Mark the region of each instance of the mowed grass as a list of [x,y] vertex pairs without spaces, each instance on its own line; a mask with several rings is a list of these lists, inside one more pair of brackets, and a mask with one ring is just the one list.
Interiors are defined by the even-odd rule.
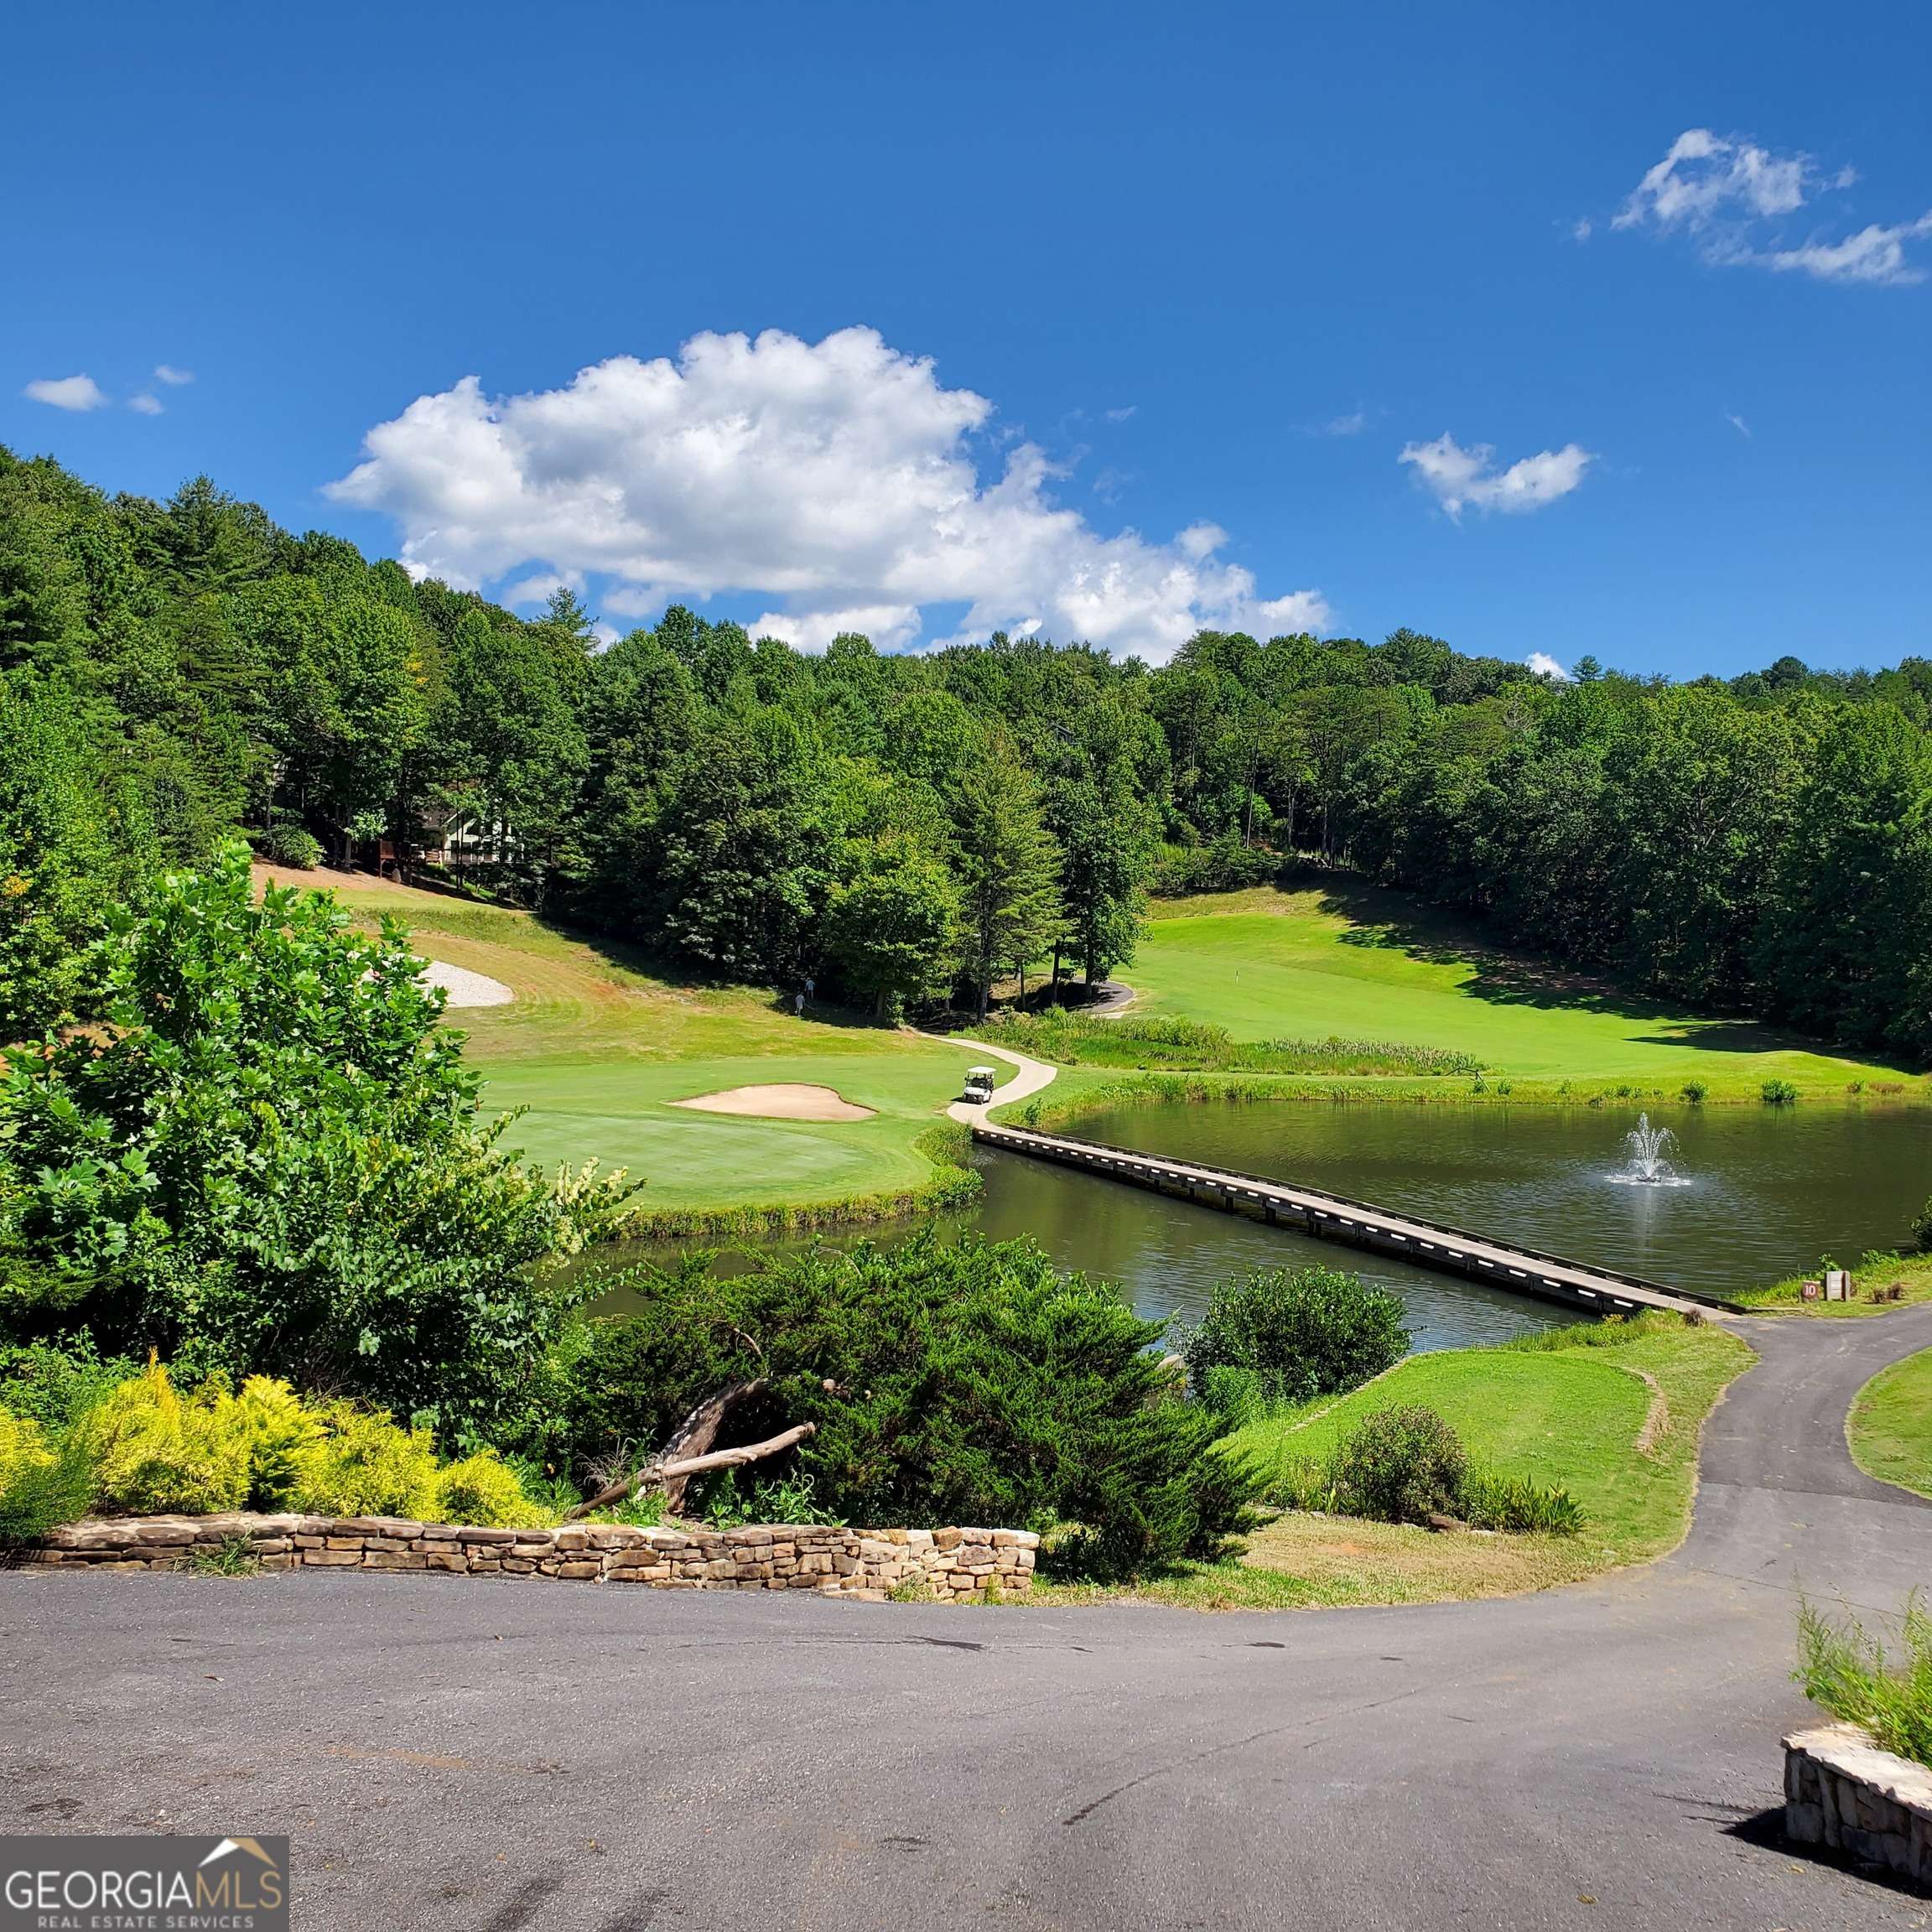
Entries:
[[1478,933],[1399,894],[1356,883],[1340,883],[1289,891],[1274,889],[1158,902],[1133,963],[1120,973],[1140,993],[1140,1011],[1218,1024],[1237,1037],[1382,1040],[1471,1054],[1494,1073],[1541,1082],[1632,1081],[1675,1090],[1689,1079],[1706,1082],[1715,1097],[1757,1090],[1766,1079],[1782,1078],[1806,1091],[1842,1093],[1849,1082],[1905,1078],[1893,1069],[1822,1052],[1813,1044],[1746,1021],[1698,1016],[1487,947]]
[[[1685,1326],[1668,1318],[1550,1332],[1531,1345],[1444,1352],[1408,1358],[1383,1377],[1332,1404],[1254,1422],[1232,1437],[1228,1447],[1267,1472],[1292,1458],[1321,1459],[1360,1418],[1379,1409],[1416,1405],[1435,1408],[1458,1430],[1474,1462],[1498,1472],[1566,1487],[1587,1514],[1577,1536],[1486,1535],[1290,1511],[1252,1534],[1238,1561],[1191,1566],[1125,1593],[1202,1610],[1416,1602],[1510,1594],[1571,1581],[1623,1564],[1651,1560],[1675,1546],[1689,1527],[1701,1426],[1724,1389],[1753,1358],[1744,1343],[1715,1325]],[[1075,1602],[1124,1592],[1049,1586],[1047,1598]],[[1638,1446],[1654,1399],[1663,1401],[1649,1447]]]
[[1867,1384],[1856,1399],[1848,1418],[1846,1433],[1853,1458],[1868,1476],[1932,1498],[1932,1350],[1926,1350],[1891,1365]]
[[[932,1177],[934,1167],[913,1143],[940,1118],[975,1054],[830,1012],[798,1019],[767,989],[709,986],[678,979],[641,955],[546,926],[530,916],[355,875],[277,872],[280,880],[333,887],[346,908],[368,923],[387,912],[410,926],[418,953],[501,979],[517,995],[509,1006],[451,1010],[447,1021],[468,1036],[467,1056],[486,1072],[486,1104],[494,1109],[525,1109],[506,1141],[537,1163],[621,1166],[646,1184],[637,1205],[646,1213],[761,1208],[797,1208],[906,1192]],[[876,1114],[868,1121],[812,1123],[688,1112],[669,1103],[737,1086],[793,1082],[828,1087]]]

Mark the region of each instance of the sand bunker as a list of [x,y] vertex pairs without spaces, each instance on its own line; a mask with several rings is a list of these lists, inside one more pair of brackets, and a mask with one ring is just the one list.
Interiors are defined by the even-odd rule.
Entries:
[[426,984],[444,989],[447,995],[446,1005],[449,1009],[497,1006],[514,1002],[514,991],[506,984],[488,976],[444,962],[429,960],[419,976]]
[[801,1083],[774,1083],[744,1086],[670,1103],[679,1107],[714,1113],[809,1121],[850,1121],[873,1118],[875,1111],[846,1101],[831,1088]]

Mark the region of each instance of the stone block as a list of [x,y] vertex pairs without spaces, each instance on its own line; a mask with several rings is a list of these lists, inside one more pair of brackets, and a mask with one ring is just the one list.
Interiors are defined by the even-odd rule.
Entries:
[[464,1526],[457,1530],[458,1540],[465,1545],[510,1545],[518,1540],[516,1532],[509,1529],[479,1526]]
[[940,1551],[950,1551],[958,1548],[964,1540],[964,1531],[956,1527],[936,1529],[932,1533],[932,1545]]
[[401,1550],[387,1549],[369,1550],[363,1555],[363,1566],[370,1569],[390,1571],[423,1570],[427,1560],[423,1555],[410,1553],[406,1548]]
[[469,1566],[468,1561],[460,1550],[444,1546],[428,1550],[423,1557],[425,1569],[449,1572],[465,1572]]
[[361,1566],[362,1554],[360,1549],[346,1550],[323,1548],[305,1550],[302,1553],[302,1561],[304,1566],[340,1567]]
[[593,1559],[579,1559],[558,1562],[555,1573],[561,1578],[572,1579],[584,1579],[598,1577],[602,1572],[603,1566],[600,1561]]
[[425,1524],[417,1520],[388,1517],[369,1516],[328,1520],[324,1526],[324,1534],[330,1535],[371,1535],[396,1538],[405,1543],[422,1535]]
[[260,1560],[260,1568],[265,1571],[278,1571],[288,1570],[297,1565],[298,1558],[293,1553],[273,1554],[262,1555]]
[[195,1527],[191,1521],[155,1519],[130,1524],[132,1534],[128,1539],[128,1545],[185,1546],[196,1540]]

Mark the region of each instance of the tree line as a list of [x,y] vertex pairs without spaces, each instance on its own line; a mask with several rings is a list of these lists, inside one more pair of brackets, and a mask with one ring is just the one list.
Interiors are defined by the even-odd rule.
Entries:
[[283,850],[311,837],[334,858],[422,868],[460,818],[471,881],[551,916],[613,932],[707,973],[828,993],[887,1015],[929,1000],[984,1000],[994,981],[1060,963],[1096,979],[1130,959],[1148,891],[1251,883],[1296,859],[1376,876],[1489,921],[1500,936],[1654,993],[1911,1055],[1932,1048],[1932,662],[1836,674],[1787,658],[1747,677],[1679,683],[1607,673],[1587,659],[1567,683],[1404,629],[1381,642],[1200,633],[1164,667],[1030,637],[893,656],[848,635],[817,657],[678,608],[605,647],[568,590],[531,620],[314,532],[297,538],[202,477],[164,503],[95,491],[56,464],[0,453],[0,1032],[18,1038],[84,1001],[74,961],[107,908],[168,865],[204,861],[236,826]]

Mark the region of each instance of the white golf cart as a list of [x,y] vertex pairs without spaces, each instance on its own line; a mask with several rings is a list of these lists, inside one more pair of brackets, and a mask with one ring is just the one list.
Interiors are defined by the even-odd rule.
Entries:
[[996,1076],[995,1069],[984,1066],[976,1066],[968,1070],[962,1098],[968,1104],[979,1105],[989,1102],[993,1095]]

